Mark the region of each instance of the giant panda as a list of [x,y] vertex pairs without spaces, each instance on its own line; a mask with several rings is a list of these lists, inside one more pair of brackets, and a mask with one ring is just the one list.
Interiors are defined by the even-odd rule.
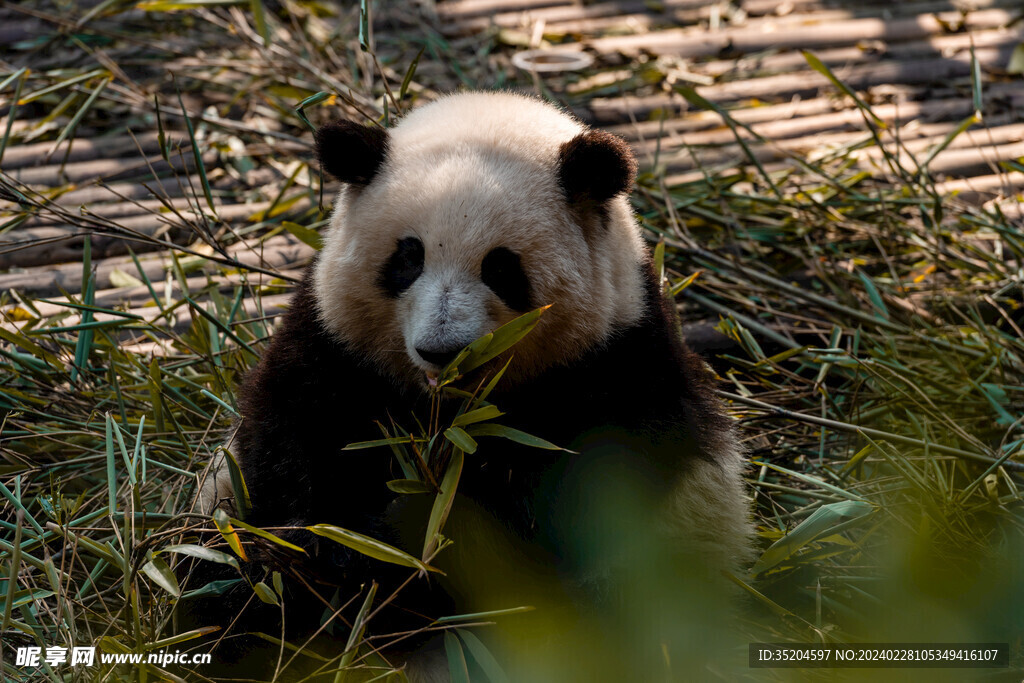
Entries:
[[[414,630],[441,616],[510,606],[520,600],[555,606],[576,616],[558,623],[591,623],[645,579],[629,565],[650,562],[691,569],[710,585],[749,559],[751,533],[750,510],[742,479],[743,459],[734,428],[714,395],[714,374],[686,345],[627,199],[638,165],[624,140],[587,126],[546,102],[513,93],[477,92],[448,95],[412,111],[392,129],[341,121],[323,126],[315,134],[316,153],[323,170],[341,182],[322,249],[302,280],[264,355],[240,388],[238,429],[231,446],[249,490],[252,525],[295,529],[278,533],[306,548],[320,576],[350,595],[373,579],[390,589],[411,574],[306,533],[303,526],[328,522],[418,553],[431,496],[395,495],[384,483],[401,476],[388,449],[341,451],[349,443],[381,438],[377,422],[414,427],[413,415],[425,415],[431,378],[467,344],[525,312],[550,304],[535,329],[511,350],[512,364],[489,399],[505,413],[502,422],[567,449],[555,452],[484,437],[476,454],[467,456],[447,534],[455,543],[436,560],[446,577],[416,577],[370,625],[371,632]],[[231,484],[223,463],[216,462],[200,496],[204,510],[231,503]],[[668,613],[681,612],[704,588],[681,597]]]

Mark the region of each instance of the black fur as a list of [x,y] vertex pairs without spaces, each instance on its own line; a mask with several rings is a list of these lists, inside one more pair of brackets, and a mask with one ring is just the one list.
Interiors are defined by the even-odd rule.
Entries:
[[314,134],[316,155],[323,169],[342,182],[354,185],[366,185],[374,178],[386,156],[389,138],[386,130],[378,126],[366,126],[342,120],[321,126]]
[[413,237],[403,238],[398,242],[394,251],[384,265],[378,277],[377,283],[390,298],[395,298],[413,284],[418,277],[422,274],[424,265],[424,248],[421,241]]
[[[552,368],[533,381],[503,391],[500,384],[489,399],[507,414],[500,422],[578,451],[574,454],[537,450],[496,438],[482,437],[479,452],[467,456],[458,491],[495,519],[532,554],[534,565],[571,578],[586,559],[565,540],[578,531],[579,513],[594,477],[631,481],[629,494],[654,506],[695,458],[713,461],[729,428],[713,393],[712,378],[700,359],[683,345],[671,303],[665,300],[649,262],[643,267],[646,286],[643,319],[569,366]],[[282,324],[257,367],[248,375],[240,392],[241,427],[234,449],[240,456],[252,503],[251,524],[275,527],[331,523],[393,543],[418,556],[421,530],[407,544],[393,517],[403,504],[428,506],[420,512],[424,521],[432,497],[394,495],[385,482],[403,477],[388,448],[342,452],[345,444],[382,437],[375,421],[413,426],[412,414],[427,415],[425,397],[397,385],[324,329],[317,316],[310,269],[296,292]],[[278,534],[308,549],[306,564],[326,585],[313,586],[326,600],[337,587],[344,602],[372,579],[382,584],[378,596],[386,596],[412,573],[408,569],[380,562],[299,529]],[[416,579],[370,625],[374,633],[389,633],[424,627],[435,617],[494,606],[466,605],[439,588],[436,580]],[[242,619],[246,629],[279,634],[279,609],[251,601],[251,590],[243,583],[232,593],[208,602],[204,624],[233,619],[248,600],[250,613]],[[316,630],[324,605],[317,598],[291,592],[288,625],[292,635]],[[261,579],[260,562],[286,570],[295,558],[282,561],[264,553],[245,565],[255,581]],[[359,607],[356,603],[344,614],[350,618]],[[528,560],[506,560],[514,567]]]
[[628,145],[622,138],[601,130],[589,130],[561,145],[559,157],[559,182],[570,204],[575,207],[600,206],[615,196],[628,191],[634,182],[638,165]]
[[490,251],[484,258],[481,265],[481,280],[513,310],[525,312],[535,308],[531,303],[529,280],[522,266],[520,255],[504,247],[499,247]]

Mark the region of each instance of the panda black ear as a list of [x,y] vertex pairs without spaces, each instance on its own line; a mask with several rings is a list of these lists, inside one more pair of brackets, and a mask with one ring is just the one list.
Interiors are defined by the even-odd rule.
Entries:
[[574,205],[582,203],[603,204],[613,197],[630,189],[635,178],[638,164],[628,145],[622,138],[602,130],[590,130],[561,145],[559,157],[559,180],[569,202]]
[[342,182],[358,185],[366,185],[371,181],[385,158],[389,139],[387,131],[379,126],[367,126],[343,120],[327,124],[319,128],[314,134],[316,155],[323,169]]

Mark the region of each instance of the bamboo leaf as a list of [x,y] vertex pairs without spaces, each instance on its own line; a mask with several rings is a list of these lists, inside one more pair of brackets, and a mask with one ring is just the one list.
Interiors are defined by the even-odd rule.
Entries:
[[145,647],[146,652],[156,649],[162,649],[198,638],[220,630],[220,626],[210,626],[190,630],[170,637],[147,643]]
[[259,537],[286,548],[302,553],[306,553],[305,549],[281,538],[266,530],[256,527],[238,519],[233,518],[229,519],[232,525],[245,530]]
[[180,544],[166,547],[161,549],[160,552],[169,553],[181,554],[217,563],[226,564],[230,565],[240,571],[240,566],[236,558],[230,555],[212,548],[191,544]]
[[380,446],[391,446],[401,444],[407,444],[413,442],[416,437],[408,436],[401,436],[399,437],[391,437],[384,439],[352,443],[345,446],[342,450],[356,450],[379,447]]
[[833,72],[817,57],[807,50],[801,50],[802,54],[812,69],[822,74],[840,90],[853,100],[860,109],[871,117],[874,123],[880,128],[884,129],[887,127],[884,121],[878,117],[870,107],[847,85],[835,76]]
[[450,683],[470,683],[468,668],[463,649],[459,639],[451,632],[445,630],[444,637],[444,643],[449,669]]
[[217,507],[212,516],[215,525],[232,550],[240,557],[244,560],[248,559],[237,533],[233,527],[232,522],[225,511]]
[[490,405],[469,411],[457,416],[450,424],[454,427],[459,427],[495,418],[504,414],[495,405]]
[[777,541],[764,552],[751,571],[756,575],[774,567],[791,557],[797,550],[818,539],[835,534],[852,521],[858,520],[873,512],[874,506],[864,501],[846,500],[822,506],[785,536]]
[[461,449],[456,448],[453,453],[441,482],[440,491],[436,497],[429,518],[424,542],[423,559],[430,557],[437,545],[440,532],[451,510],[464,462],[464,455]]
[[547,305],[522,315],[503,325],[489,335],[483,338],[486,342],[476,346],[477,341],[470,345],[470,352],[463,362],[453,361],[462,373],[469,372],[490,360],[510,348],[528,334],[537,324],[541,316],[551,305]]
[[474,453],[477,448],[477,443],[466,431],[459,427],[450,427],[444,431],[444,436],[453,444],[458,448],[470,454]]
[[529,446],[549,450],[559,450],[573,452],[552,443],[519,430],[498,424],[483,424],[470,427],[467,431],[473,436],[496,436]]
[[315,250],[320,251],[323,245],[323,241],[321,235],[315,231],[309,228],[290,221],[282,221],[281,226],[295,237]]
[[485,645],[470,631],[466,629],[454,629],[471,657],[488,678],[489,683],[508,683],[508,677],[498,662]]
[[259,582],[253,585],[254,592],[261,601],[267,604],[278,605],[280,604],[278,597],[271,588],[267,586],[264,582]]
[[315,132],[316,128],[308,119],[305,113],[306,108],[320,103],[331,97],[331,93],[324,91],[320,91],[302,100],[294,109],[298,117],[310,130]]
[[356,532],[332,525],[323,524],[305,527],[314,533],[351,548],[367,556],[386,562],[414,568],[424,571],[436,571],[409,554],[385,543]]
[[396,493],[407,494],[411,494],[428,493],[434,491],[431,486],[423,481],[411,479],[398,479],[387,482],[388,488]]
[[400,100],[404,98],[411,83],[420,59],[427,47],[423,46],[411,63],[404,77],[400,88],[399,97]]
[[180,597],[180,589],[174,573],[162,559],[156,557],[142,565],[142,571],[159,586],[171,594],[176,597]]
[[178,600],[187,600],[196,598],[215,597],[221,595],[234,586],[243,582],[243,579],[233,579],[213,581],[197,589],[183,593]]

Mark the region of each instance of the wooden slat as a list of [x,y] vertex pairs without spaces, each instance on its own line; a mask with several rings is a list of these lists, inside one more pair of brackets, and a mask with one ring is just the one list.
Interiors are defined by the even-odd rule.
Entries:
[[[702,28],[666,30],[651,34],[597,38],[585,42],[588,47],[600,53],[621,53],[629,55],[644,53],[663,54],[689,58],[712,57],[725,53],[746,54],[769,50],[825,49],[871,41],[890,42],[916,40],[944,34],[943,23],[957,25],[961,18],[960,13],[928,14],[890,20],[882,18],[866,18],[837,21],[832,14],[823,13],[807,16],[801,15],[766,19],[753,25],[710,32]],[[1013,12],[1001,8],[968,13],[964,19],[964,30],[996,29],[1010,25],[1016,18]]]

